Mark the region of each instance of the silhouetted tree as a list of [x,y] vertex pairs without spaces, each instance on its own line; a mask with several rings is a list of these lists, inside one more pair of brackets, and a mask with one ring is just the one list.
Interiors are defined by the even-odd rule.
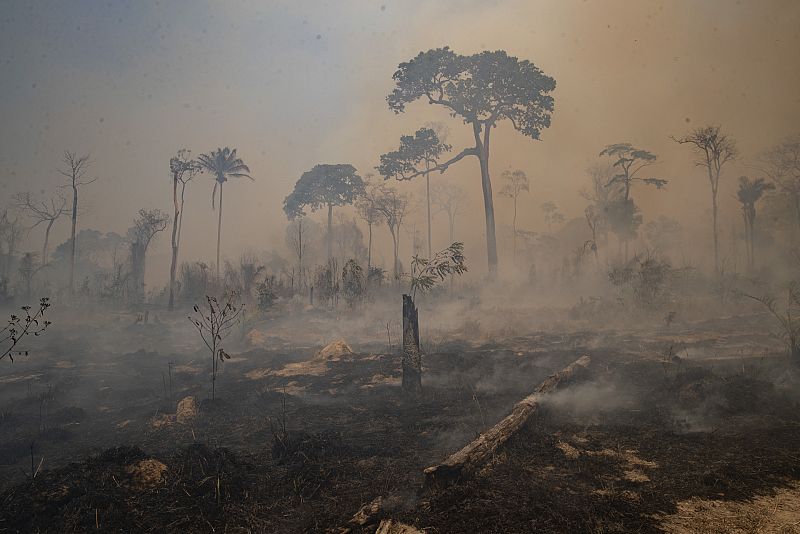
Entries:
[[372,255],[372,234],[373,226],[379,225],[382,221],[382,217],[376,206],[380,189],[375,187],[377,185],[370,182],[371,175],[367,174],[365,184],[365,192],[355,203],[356,209],[360,217],[368,225],[367,273],[372,267],[371,259]]
[[450,151],[452,147],[441,141],[434,130],[423,126],[413,136],[409,135],[401,136],[399,149],[380,156],[381,163],[377,169],[385,179],[394,178],[398,180],[408,180],[416,176],[424,175],[426,180],[427,227],[428,237],[428,255],[432,256],[431,247],[431,207],[430,170],[436,166],[441,155],[446,152]]
[[544,220],[548,227],[548,233],[552,233],[552,224],[559,224],[564,222],[565,218],[553,201],[547,201],[541,204],[541,209],[544,214]]
[[169,292],[168,310],[173,310],[174,306],[176,269],[178,260],[178,256],[184,210],[186,186],[200,169],[198,162],[191,158],[191,151],[182,148],[176,155],[170,159],[170,171],[173,183],[173,205],[174,209],[171,240],[172,250],[172,255],[170,267]]
[[319,164],[304,173],[296,183],[293,192],[284,199],[284,210],[288,218],[292,219],[305,214],[304,208],[309,207],[313,212],[324,206],[328,208],[327,256],[329,260],[333,258],[332,219],[332,211],[334,206],[340,206],[352,204],[357,198],[364,194],[364,182],[352,165],[346,164]]
[[504,171],[502,176],[505,182],[503,187],[500,192],[501,195],[512,199],[513,203],[513,217],[512,221],[513,239],[513,258],[516,259],[517,245],[516,247],[517,231],[516,221],[517,219],[517,202],[519,195],[523,192],[529,192],[529,181],[527,176],[524,171],[518,169],[513,171],[509,170]]
[[613,167],[618,173],[611,177],[607,185],[611,187],[618,183],[622,191],[622,197],[615,207],[618,212],[616,221],[624,223],[616,225],[618,230],[625,230],[617,233],[624,240],[625,254],[625,261],[628,262],[628,245],[631,238],[636,234],[636,207],[630,195],[633,184],[638,181],[654,186],[658,189],[664,188],[668,182],[665,180],[651,177],[643,178],[638,174],[641,170],[654,164],[657,159],[656,155],[648,151],[635,148],[629,143],[619,143],[606,146],[599,155],[611,158]]
[[400,228],[409,206],[409,196],[401,193],[394,188],[383,185],[380,185],[377,192],[375,207],[382,216],[387,225],[393,240],[393,275],[396,280],[400,275],[400,270],[398,256],[399,248]]
[[70,295],[74,295],[74,288],[76,232],[78,212],[78,192],[80,187],[93,183],[98,178],[87,179],[86,175],[91,164],[88,154],[80,156],[73,152],[65,151],[62,161],[65,166],[57,172],[66,178],[67,182],[65,186],[71,188],[72,192],[71,226],[70,243],[71,248],[70,253],[69,286],[68,290]]
[[0,255],[3,259],[2,268],[2,275],[0,279],[7,281],[10,276],[10,273],[16,252],[23,236],[23,228],[19,221],[16,217],[12,219],[9,215],[9,210],[5,209],[0,217]]
[[777,184],[778,188],[790,198],[794,213],[796,223],[800,228],[800,133],[785,139],[761,156],[761,167],[764,173]]
[[144,283],[146,259],[146,253],[150,243],[154,236],[166,228],[169,218],[167,214],[158,209],[147,210],[140,209],[130,235],[131,241],[131,270],[135,286],[134,293],[139,302],[144,301]]
[[690,144],[699,157],[694,164],[706,168],[712,195],[712,220],[714,251],[714,258],[715,274],[720,275],[718,235],[718,197],[719,185],[722,169],[726,163],[733,160],[737,155],[737,150],[734,141],[721,131],[720,126],[705,126],[694,130],[682,138],[673,138],[678,144]]
[[216,256],[216,276],[218,282],[220,275],[220,256],[223,198],[223,185],[230,177],[254,179],[250,176],[250,169],[237,155],[237,150],[226,147],[214,150],[207,154],[198,155],[198,162],[201,170],[206,171],[213,175],[215,180],[214,188],[212,192],[212,209],[214,209],[217,190],[219,190],[219,205],[218,230]]
[[438,207],[438,211],[442,211],[446,213],[448,217],[449,227],[449,241],[454,242],[455,224],[459,209],[467,198],[466,191],[460,186],[445,182],[437,182],[432,189],[432,202]]
[[67,212],[66,207],[66,199],[59,194],[58,196],[47,200],[35,200],[30,192],[26,192],[15,195],[15,203],[18,209],[25,213],[35,221],[30,230],[35,228],[41,224],[46,223],[44,240],[42,248],[41,259],[42,266],[48,263],[48,248],[50,232],[55,222],[63,215]]
[[548,94],[555,89],[555,81],[529,61],[510,56],[505,51],[483,52],[468,56],[459,55],[445,47],[422,52],[408,62],[401,63],[393,76],[396,86],[387,99],[390,108],[397,113],[403,112],[407,104],[424,97],[430,104],[442,106],[453,116],[458,117],[471,126],[476,145],[465,149],[449,160],[429,169],[443,172],[451,165],[467,156],[476,156],[480,165],[486,223],[487,254],[490,273],[496,272],[498,264],[492,187],[489,170],[490,132],[499,122],[507,119],[517,131],[533,139],[538,139],[542,129],[550,126],[550,114],[553,109],[553,98]]
[[745,238],[747,251],[748,267],[752,271],[755,265],[755,234],[756,204],[761,198],[765,191],[775,189],[774,184],[766,182],[763,178],[759,178],[751,180],[746,176],[739,177],[739,187],[737,193],[738,200],[741,203],[745,228]]

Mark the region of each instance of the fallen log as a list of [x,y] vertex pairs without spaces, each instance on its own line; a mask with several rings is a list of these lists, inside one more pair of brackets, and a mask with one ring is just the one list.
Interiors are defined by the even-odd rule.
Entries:
[[573,379],[588,367],[590,360],[589,355],[585,355],[562,370],[543,381],[533,393],[516,404],[509,415],[457,452],[446,459],[442,463],[429,467],[424,470],[426,488],[438,485],[445,485],[467,474],[473,473],[486,463],[499,447],[523,427],[530,417],[538,411],[541,398],[556,389],[560,383]]

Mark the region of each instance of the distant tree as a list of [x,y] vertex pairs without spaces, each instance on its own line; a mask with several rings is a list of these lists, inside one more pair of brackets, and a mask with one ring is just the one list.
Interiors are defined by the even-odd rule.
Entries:
[[362,299],[366,286],[364,272],[360,265],[353,259],[349,259],[345,264],[342,271],[342,292],[345,300],[350,308],[354,308],[358,302]]
[[509,170],[504,171],[502,176],[505,182],[503,187],[500,192],[501,195],[512,199],[513,203],[513,217],[512,221],[513,239],[513,258],[516,259],[517,245],[516,247],[517,231],[516,221],[517,219],[517,202],[519,195],[523,192],[529,192],[529,181],[527,176],[524,171],[518,169],[513,171]]
[[382,185],[378,189],[376,196],[376,202],[375,206],[377,210],[382,216],[387,225],[393,240],[393,275],[396,280],[400,275],[400,269],[398,257],[399,247],[400,229],[409,206],[409,196],[401,193],[394,188]]
[[131,270],[135,286],[134,293],[139,302],[144,301],[144,283],[146,259],[146,253],[150,243],[155,235],[166,229],[169,219],[167,214],[158,209],[147,210],[140,209],[137,217],[134,221],[134,225],[129,234],[131,241]]
[[62,161],[64,165],[58,172],[67,179],[67,184],[63,187],[69,187],[72,191],[71,226],[70,243],[71,248],[70,253],[69,286],[68,290],[70,295],[74,294],[75,257],[76,233],[78,210],[78,192],[80,187],[91,184],[97,180],[97,178],[88,179],[86,176],[91,163],[88,154],[80,156],[73,152],[65,151]]
[[598,155],[609,157],[617,174],[611,177],[607,185],[611,187],[618,184],[622,191],[622,197],[616,207],[619,211],[619,220],[625,223],[617,228],[625,228],[625,232],[617,233],[624,239],[625,261],[628,262],[628,245],[631,238],[635,236],[636,218],[636,209],[630,195],[633,184],[638,181],[654,186],[658,189],[664,188],[668,182],[662,179],[649,177],[645,178],[639,176],[639,172],[643,169],[652,165],[657,161],[657,156],[648,151],[635,148],[629,143],[619,143],[606,146]]
[[432,128],[423,127],[412,135],[401,136],[399,149],[380,156],[381,162],[377,169],[385,179],[394,178],[398,180],[408,180],[416,176],[424,175],[426,183],[427,225],[428,241],[428,255],[432,256],[431,247],[432,234],[431,225],[431,203],[430,170],[436,166],[442,154],[451,150],[451,146],[441,141]]
[[401,63],[393,76],[396,86],[387,99],[390,108],[397,113],[403,112],[408,104],[421,98],[444,108],[454,117],[458,117],[471,127],[476,146],[464,149],[454,157],[427,170],[444,172],[448,167],[467,156],[476,156],[480,165],[486,223],[487,254],[490,273],[496,273],[498,263],[492,190],[489,171],[490,131],[500,122],[507,119],[517,131],[533,139],[539,139],[541,130],[550,126],[550,114],[553,109],[553,98],[549,95],[555,88],[555,81],[529,61],[510,56],[505,51],[483,52],[468,56],[459,55],[446,47],[422,52],[408,62]]
[[678,138],[671,138],[678,143],[691,145],[698,157],[694,164],[706,168],[712,195],[712,225],[713,233],[715,274],[720,275],[718,235],[718,197],[719,185],[722,169],[725,164],[735,159],[737,155],[737,151],[734,141],[723,132],[719,126],[705,126],[694,130],[685,136]]
[[660,252],[667,252],[676,246],[680,242],[681,226],[678,220],[662,215],[656,219],[650,221],[645,225],[643,233],[652,248]]
[[304,173],[296,183],[293,192],[284,199],[284,211],[290,220],[306,214],[304,210],[308,206],[313,212],[327,205],[328,215],[327,256],[329,260],[333,258],[333,240],[332,233],[333,221],[332,212],[334,206],[342,206],[351,204],[364,193],[364,182],[352,165],[346,164],[319,164]]
[[586,171],[590,180],[590,186],[581,191],[581,196],[590,203],[585,209],[585,214],[597,249],[600,245],[599,238],[601,238],[605,247],[608,243],[609,222],[608,218],[612,203],[621,195],[621,188],[617,185],[608,186],[608,183],[615,173],[612,166],[596,164],[589,167]]
[[449,229],[449,241],[454,243],[455,226],[456,218],[459,212],[459,209],[467,198],[466,191],[460,186],[445,182],[437,182],[432,189],[432,202],[438,209],[438,211],[442,211],[446,213],[448,217]]
[[5,209],[0,217],[0,253],[3,259],[1,280],[8,280],[16,252],[23,237],[23,227],[16,216],[13,220],[9,214],[9,210]]
[[228,291],[234,291],[241,296],[243,301],[249,300],[253,295],[253,291],[257,284],[257,278],[267,269],[254,254],[245,252],[241,254],[237,266],[226,261],[225,286]]
[[214,150],[207,154],[202,154],[197,157],[200,169],[213,175],[215,182],[212,194],[212,209],[215,209],[215,202],[217,190],[219,190],[219,205],[218,230],[216,256],[216,276],[218,282],[220,275],[220,256],[223,198],[223,185],[230,178],[247,178],[253,181],[249,168],[242,159],[237,157],[237,150],[226,147]]
[[548,227],[548,233],[552,233],[552,224],[559,224],[564,222],[565,218],[553,201],[546,201],[539,206],[544,214],[544,220]]
[[747,252],[748,267],[752,271],[755,265],[755,234],[756,204],[761,198],[766,191],[776,189],[773,183],[766,182],[764,178],[759,178],[752,180],[745,176],[739,177],[739,186],[737,194],[738,199],[742,207],[745,229],[745,237]]
[[786,138],[761,156],[761,169],[777,186],[780,190],[790,198],[795,218],[795,222],[800,228],[800,133]]
[[356,209],[360,217],[368,225],[367,273],[371,269],[372,265],[371,259],[372,257],[372,231],[374,226],[379,225],[382,221],[382,216],[377,207],[378,196],[380,191],[375,184],[370,181],[371,175],[367,174],[365,184],[365,193],[355,203]]
[[15,203],[18,209],[25,213],[35,221],[31,228],[31,230],[46,222],[44,239],[41,256],[41,262],[43,265],[48,263],[48,247],[50,232],[56,221],[67,212],[66,205],[66,200],[62,195],[45,200],[36,200],[29,191],[15,196]]
[[47,265],[43,264],[38,264],[36,257],[36,253],[32,252],[26,252],[19,261],[18,271],[21,281],[25,289],[25,298],[30,300],[32,292],[32,283],[34,278],[39,271]]
[[172,244],[172,255],[170,267],[168,310],[174,310],[175,284],[176,272],[184,209],[186,187],[200,169],[199,163],[191,158],[191,151],[187,149],[180,149],[177,154],[170,159],[170,172],[173,184],[173,202],[174,212],[173,216],[171,246]]

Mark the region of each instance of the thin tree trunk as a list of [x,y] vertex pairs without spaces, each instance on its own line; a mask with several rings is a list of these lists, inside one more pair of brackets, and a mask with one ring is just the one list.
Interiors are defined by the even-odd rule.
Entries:
[[367,279],[369,276],[369,274],[371,266],[371,260],[372,238],[372,223],[368,223],[368,252]]
[[396,234],[399,232],[399,227],[396,232],[390,225],[390,231],[393,241],[393,276],[396,281],[399,277],[398,260],[398,239]]
[[430,166],[428,161],[426,159],[426,171],[425,175],[426,179],[426,189],[427,211],[428,256],[429,259],[432,258],[432,240],[431,217],[430,187],[430,183],[429,172]]
[[418,397],[422,391],[421,378],[422,371],[421,362],[421,352],[419,344],[419,334],[418,311],[410,295],[402,294],[403,306],[403,323],[402,382],[402,388],[405,393],[413,397]]
[[54,225],[55,219],[51,219],[48,223],[46,228],[44,241],[42,250],[42,254],[41,265],[46,265],[47,263],[48,246],[49,242],[49,236],[52,226]]
[[301,288],[304,282],[303,273],[303,268],[302,259],[303,255],[302,228],[302,218],[298,220],[298,268],[299,274],[298,272],[299,279],[298,288]]
[[220,183],[219,194],[219,203],[218,226],[218,234],[217,245],[216,260],[217,282],[219,285],[221,272],[220,259],[221,231],[222,220],[223,202],[223,185],[224,184]]
[[512,223],[512,230],[513,234],[512,238],[513,248],[513,258],[516,263],[517,243],[517,233],[516,229],[517,209],[517,196],[515,193],[514,200],[514,209]]
[[712,219],[713,235],[714,257],[714,267],[716,276],[719,277],[720,273],[719,261],[718,232],[718,207],[716,195],[714,191],[712,199]]
[[75,180],[73,177],[73,200],[71,224],[71,235],[70,258],[69,292],[70,297],[74,295],[74,280],[76,256],[76,232],[77,218],[78,196],[77,186],[75,184]]
[[327,257],[329,261],[332,259],[332,204],[328,203],[328,212],[327,251]]
[[180,212],[177,195],[177,187],[178,181],[175,175],[173,177],[173,198],[174,212],[172,234],[171,240],[172,250],[172,255],[170,267],[169,290],[168,310],[170,311],[174,310],[174,287],[176,270],[178,253],[178,244],[177,240],[178,230],[178,224]]
[[490,275],[493,276],[497,273],[498,265],[495,222],[492,188],[489,170],[489,138],[490,126],[484,125],[484,138],[482,142],[480,138],[481,128],[480,124],[474,123],[473,128],[477,146],[479,147],[479,153],[478,157],[480,162],[481,180],[484,203],[486,231],[487,254],[488,266]]

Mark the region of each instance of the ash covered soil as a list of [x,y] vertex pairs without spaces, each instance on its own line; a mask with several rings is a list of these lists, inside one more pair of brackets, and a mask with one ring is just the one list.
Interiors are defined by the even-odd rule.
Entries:
[[[384,515],[427,532],[800,532],[800,375],[754,318],[732,317],[668,329],[543,332],[497,340],[442,341],[425,354],[424,394],[420,400],[406,400],[400,392],[400,357],[383,342],[350,340],[353,350],[320,355],[320,342],[299,347],[278,338],[243,339],[217,380],[217,399],[210,400],[209,362],[203,353],[169,344],[177,328],[169,324],[126,325],[73,336],[64,330],[49,347],[3,368],[0,377],[0,532],[347,532],[375,532],[377,523],[361,527],[348,522],[361,507],[380,496],[389,499]],[[587,377],[550,395],[537,415],[477,474],[441,488],[423,489],[422,469],[446,458],[497,422],[544,379],[586,353],[592,358]],[[127,352],[114,347],[133,346],[147,328],[143,349]]]

